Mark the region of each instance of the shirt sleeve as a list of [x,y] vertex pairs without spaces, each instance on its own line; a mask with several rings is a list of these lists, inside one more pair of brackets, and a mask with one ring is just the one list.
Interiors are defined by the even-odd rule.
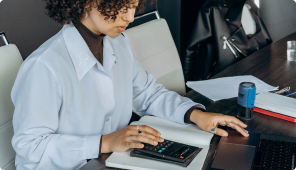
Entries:
[[196,106],[205,109],[204,105],[193,102],[191,99],[184,97],[180,96],[178,93],[165,89],[163,85],[157,83],[153,75],[145,71],[141,66],[138,60],[134,56],[133,73],[133,111],[141,116],[148,115],[152,115],[168,120],[176,122],[181,124],[185,124],[184,120],[184,116],[187,110],[191,108],[192,106]]
[[87,136],[78,136],[74,134],[58,134],[57,131],[60,123],[59,120],[59,111],[63,105],[63,101],[62,90],[58,81],[55,75],[45,63],[39,59],[32,58],[24,62],[20,69],[12,90],[11,96],[15,109],[13,119],[14,135],[12,139],[12,145],[17,155],[19,161],[28,169],[74,169],[87,159],[98,158],[101,135]]

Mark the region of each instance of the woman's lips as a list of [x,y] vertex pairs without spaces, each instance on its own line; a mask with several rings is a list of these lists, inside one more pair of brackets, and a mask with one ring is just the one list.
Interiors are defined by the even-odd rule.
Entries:
[[118,30],[121,32],[125,31],[126,27],[127,26],[118,26]]

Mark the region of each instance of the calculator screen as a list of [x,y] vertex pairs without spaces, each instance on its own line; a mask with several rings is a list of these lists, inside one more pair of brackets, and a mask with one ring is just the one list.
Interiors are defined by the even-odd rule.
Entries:
[[186,146],[184,146],[177,151],[175,152],[179,154],[181,153],[187,149],[189,148]]

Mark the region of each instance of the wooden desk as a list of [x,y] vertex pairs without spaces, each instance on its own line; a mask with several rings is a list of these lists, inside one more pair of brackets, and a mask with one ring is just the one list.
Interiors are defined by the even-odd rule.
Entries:
[[[291,92],[296,90],[296,62],[288,62],[286,53],[287,49],[287,41],[292,40],[296,40],[296,32],[256,52],[237,63],[231,66],[212,78],[216,78],[229,76],[248,75],[252,75],[273,86],[278,86],[282,88],[287,86],[291,86]],[[244,121],[248,126],[246,129],[250,132],[272,134],[296,137],[296,123],[289,122],[268,116],[256,113],[254,113],[254,119],[249,121]],[[194,101],[205,105],[208,112],[222,113],[228,115],[237,116],[237,109],[236,98],[217,101],[218,102],[213,102],[200,94],[192,90],[185,95]],[[105,154],[100,158],[91,160],[91,161],[81,168],[82,170],[99,169],[114,169],[105,167],[105,161],[111,154]],[[210,167],[213,155],[220,139],[218,136],[214,136],[211,142],[211,146],[204,164],[203,169],[204,170],[208,169]],[[223,129],[229,129],[228,127]]]

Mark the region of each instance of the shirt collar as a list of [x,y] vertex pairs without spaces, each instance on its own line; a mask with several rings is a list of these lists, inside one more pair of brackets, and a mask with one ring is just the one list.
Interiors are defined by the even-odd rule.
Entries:
[[[75,27],[71,24],[65,24],[62,29],[62,34],[67,48],[72,61],[76,71],[78,78],[79,81],[83,78],[90,69],[97,63],[99,67],[99,69],[105,72],[107,71],[102,66],[97,60],[96,60],[83,38]],[[103,40],[103,56],[107,55],[109,55],[103,58],[107,60],[106,62],[104,60],[104,66],[106,64],[106,68],[109,72],[113,64],[116,60],[115,56],[114,51],[108,38],[108,36],[105,36]]]

